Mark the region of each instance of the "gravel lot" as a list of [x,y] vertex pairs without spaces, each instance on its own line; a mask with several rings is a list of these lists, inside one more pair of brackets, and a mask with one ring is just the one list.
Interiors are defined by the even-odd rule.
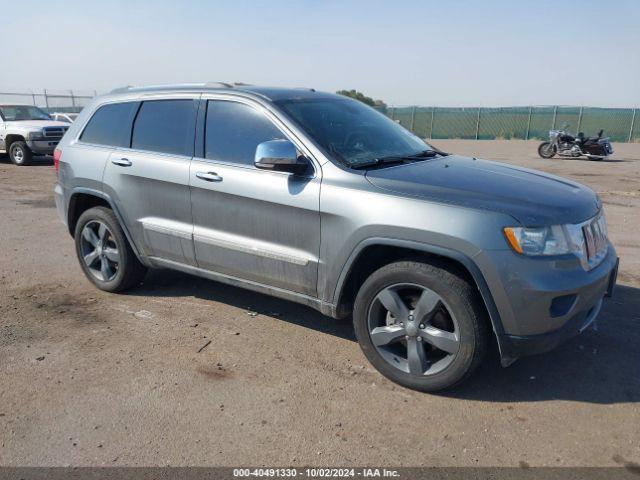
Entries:
[[616,144],[614,158],[604,163],[581,160],[542,160],[535,153],[537,141],[434,141],[446,151],[506,161],[569,177],[595,188],[605,203],[611,236],[621,258],[620,284],[613,299],[607,300],[596,331],[591,330],[547,355],[523,359],[503,370],[493,358],[469,383],[445,396],[422,394],[396,386],[371,369],[358,348],[349,322],[331,320],[305,307],[166,270],[150,272],[143,286],[124,295],[107,294],[92,287],[83,276],[75,258],[72,240],[56,216],[52,192],[55,174],[50,161],[22,168],[0,161],[0,277],[0,465],[149,465],[302,466],[357,465],[386,466],[459,465],[464,466],[613,465],[640,468],[640,248],[640,145]]

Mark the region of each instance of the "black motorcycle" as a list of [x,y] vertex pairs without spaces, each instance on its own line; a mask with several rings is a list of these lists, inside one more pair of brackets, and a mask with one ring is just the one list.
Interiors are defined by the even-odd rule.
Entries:
[[540,157],[547,159],[553,158],[556,154],[560,156],[574,158],[584,156],[591,160],[603,160],[613,153],[609,137],[602,138],[603,130],[599,131],[597,137],[586,138],[583,132],[579,132],[575,137],[566,132],[566,126],[561,130],[550,130],[549,135],[550,141],[541,143],[538,148],[538,153]]

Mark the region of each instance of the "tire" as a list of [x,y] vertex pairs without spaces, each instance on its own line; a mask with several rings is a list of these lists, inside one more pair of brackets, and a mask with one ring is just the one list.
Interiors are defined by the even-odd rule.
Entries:
[[12,162],[16,165],[21,166],[25,166],[31,164],[33,156],[32,152],[24,141],[15,141],[10,145],[9,152],[9,156]]
[[540,157],[547,159],[549,159],[554,157],[556,153],[556,149],[552,146],[550,142],[544,142],[539,145],[538,149],[538,153]]
[[[487,314],[477,290],[466,281],[444,268],[416,261],[399,261],[385,266],[374,272],[364,283],[357,294],[354,306],[353,319],[356,336],[364,354],[370,362],[380,373],[394,382],[411,389],[427,392],[432,392],[450,388],[461,383],[471,375],[481,362],[489,345]],[[395,316],[384,306],[391,301],[396,310],[394,292],[408,310],[408,316],[400,312]],[[433,342],[444,345],[448,352],[436,347]],[[388,343],[384,343],[390,336],[397,337]]]
[[104,207],[94,207],[84,212],[80,217],[76,225],[74,236],[77,256],[82,269],[87,278],[99,289],[110,292],[120,292],[140,284],[146,272],[146,267],[141,264],[132,249],[113,211]]

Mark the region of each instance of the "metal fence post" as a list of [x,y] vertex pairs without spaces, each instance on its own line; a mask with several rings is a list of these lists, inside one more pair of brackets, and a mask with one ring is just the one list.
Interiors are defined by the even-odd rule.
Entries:
[[391,111],[390,119],[395,120],[395,109],[394,107],[390,107]]
[[634,108],[633,111],[632,119],[630,129],[629,131],[628,142],[631,143],[632,139],[633,132],[635,124],[636,114],[637,109]]
[[36,97],[35,93],[32,90],[31,92],[33,104],[35,106],[37,106]]
[[70,90],[70,94],[72,106],[75,110],[75,100],[73,92],[73,90]]
[[583,113],[583,108],[581,105],[579,112],[578,123],[576,133],[580,131],[582,121]]
[[532,108],[530,105],[528,112],[528,118],[526,132],[525,136],[525,140],[529,140],[530,129],[532,114]]
[[411,121],[410,126],[410,130],[415,133],[414,127],[415,121],[416,106],[413,106],[412,108]]
[[433,133],[434,117],[435,107],[432,107],[431,112],[430,124],[429,137],[427,138],[432,139],[433,137]]
[[557,109],[559,107],[555,106],[554,105],[553,118],[552,125],[552,129],[555,129],[556,127]]
[[475,140],[478,140],[479,136],[480,117],[481,115],[481,107],[478,107],[477,117],[476,126],[475,136]]
[[44,89],[45,104],[47,109],[49,108],[48,98],[46,89]]

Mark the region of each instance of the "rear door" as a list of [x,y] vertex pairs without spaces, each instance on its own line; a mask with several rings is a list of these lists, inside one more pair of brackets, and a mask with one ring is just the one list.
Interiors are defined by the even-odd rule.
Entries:
[[168,98],[149,98],[141,102],[133,123],[129,146],[112,151],[106,166],[103,180],[105,189],[114,200],[138,247],[146,256],[159,258],[185,264],[195,265],[192,236],[193,229],[189,185],[189,165],[193,155],[195,124],[199,100],[195,95],[181,95]]
[[309,175],[301,176],[257,169],[253,164],[256,147],[261,142],[278,138],[289,138],[284,125],[263,107],[245,99],[234,100],[220,98],[203,101],[201,108],[206,105],[206,115],[202,155],[192,160],[190,176],[194,225],[194,243],[198,267],[232,276],[313,296],[317,293],[317,275],[320,240],[319,192],[320,186],[320,171],[318,165],[311,169]]

